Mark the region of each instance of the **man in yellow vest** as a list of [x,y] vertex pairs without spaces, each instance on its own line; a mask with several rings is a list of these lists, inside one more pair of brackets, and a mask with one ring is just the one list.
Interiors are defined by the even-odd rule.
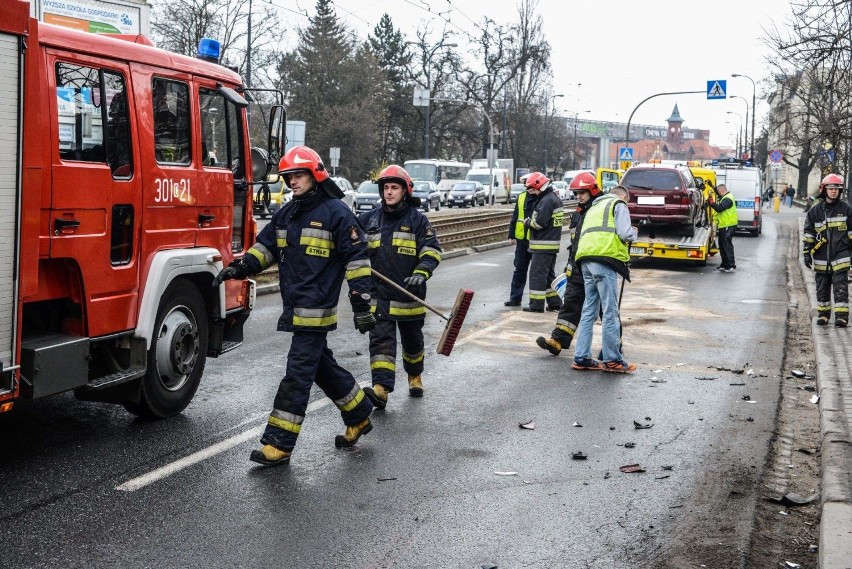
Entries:
[[717,201],[711,193],[708,199],[709,206],[717,213],[717,237],[721,258],[721,263],[717,270],[729,273],[734,272],[736,268],[734,249],[732,239],[738,223],[737,209],[734,197],[728,190],[725,184],[719,184],[715,189],[715,193],[720,197]]
[[521,305],[531,259],[531,254],[529,250],[529,237],[530,229],[524,224],[524,220],[530,217],[535,207],[537,197],[531,193],[526,187],[525,190],[519,194],[509,227],[509,240],[515,244],[514,267],[510,289],[509,299],[503,303],[508,307],[517,307]]
[[[585,297],[579,325],[577,329],[575,353],[572,368],[580,370],[599,370],[621,373],[630,373],[636,369],[636,365],[625,362],[621,351],[619,310],[617,295],[617,275],[629,281],[629,243],[637,238],[637,229],[631,225],[630,215],[626,203],[629,198],[627,190],[621,186],[617,186],[608,193],[595,198],[584,219],[575,258],[583,273]],[[594,321],[602,313],[602,363],[591,357],[591,345]]]

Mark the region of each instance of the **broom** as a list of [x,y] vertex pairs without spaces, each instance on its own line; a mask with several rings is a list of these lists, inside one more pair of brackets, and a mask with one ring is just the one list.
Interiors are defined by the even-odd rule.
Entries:
[[450,314],[444,314],[384,275],[371,268],[371,273],[398,291],[404,294],[442,318],[447,322],[435,352],[442,355],[449,356],[457,339],[466,315],[472,301],[474,291],[470,290],[460,289]]

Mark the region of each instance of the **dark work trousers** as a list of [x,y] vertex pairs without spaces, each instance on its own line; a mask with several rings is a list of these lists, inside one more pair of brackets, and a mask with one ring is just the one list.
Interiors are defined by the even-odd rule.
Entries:
[[554,269],[557,255],[557,251],[549,252],[542,252],[534,251],[531,256],[529,280],[529,307],[538,310],[544,310],[546,300],[548,308],[559,310],[562,304],[557,292],[550,287],[555,277]]
[[563,349],[567,349],[570,345],[581,317],[582,307],[585,300],[585,289],[583,275],[579,267],[574,267],[573,271],[567,282],[562,305],[557,317],[555,328],[550,336],[559,343]]
[[839,317],[848,319],[849,308],[848,299],[848,270],[842,270],[840,271],[823,271],[815,272],[815,279],[817,298],[817,306],[818,316],[824,316],[830,318],[832,311],[832,305],[831,300],[833,290],[835,318]]
[[737,226],[729,226],[731,227],[719,228],[717,231],[717,236],[721,258],[721,268],[736,268],[734,249],[732,240]]
[[293,335],[286,366],[286,374],[280,384],[274,400],[274,407],[261,440],[261,444],[269,444],[281,450],[290,451],[294,448],[307,408],[312,384],[316,383],[329,399],[333,401],[340,411],[345,425],[354,426],[366,419],[372,412],[373,405],[363,392],[351,373],[337,363],[326,343],[327,332],[295,331]]
[[390,392],[394,391],[395,380],[397,345],[396,332],[398,327],[403,354],[403,368],[409,376],[421,375],[424,368],[424,339],[422,331],[425,319],[396,321],[384,319],[378,319],[374,329],[370,331],[370,340],[369,344],[372,379],[373,385],[381,384]]
[[523,297],[523,293],[526,283],[531,257],[529,250],[529,240],[516,240],[514,262],[514,271],[512,277],[509,301],[516,303],[520,303]]

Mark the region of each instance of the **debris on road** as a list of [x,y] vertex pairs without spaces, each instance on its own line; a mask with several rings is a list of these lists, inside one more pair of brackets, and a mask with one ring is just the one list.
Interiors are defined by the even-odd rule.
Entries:
[[661,468],[666,471],[672,471],[674,467],[673,465],[663,465]]
[[523,429],[534,430],[536,426],[536,425],[535,421],[530,421],[526,423],[521,423],[520,422],[519,427]]
[[656,475],[655,478],[657,480],[666,479],[670,477],[670,475],[666,474],[662,474],[660,475]]
[[796,369],[792,370],[791,369],[791,373],[794,377],[799,378],[803,378],[807,375],[803,371]]
[[481,564],[481,569],[498,569],[498,566],[494,564],[490,563],[486,563],[482,565]]
[[583,425],[577,422],[574,422],[573,425],[573,427],[583,427]]
[[813,395],[810,400],[811,403],[816,404],[818,403],[820,398],[819,395]]
[[797,569],[801,567],[801,565],[797,563],[789,561],[785,561],[785,565],[784,566],[788,569]]
[[743,383],[731,383],[728,385],[733,386],[744,386],[747,384]]
[[667,380],[658,379],[656,378],[652,378],[652,383],[667,383]]
[[[641,423],[635,420],[633,422],[635,429],[649,429],[653,427],[653,423]],[[650,419],[646,417],[646,420],[650,420]]]
[[626,448],[630,449],[635,448],[636,444],[635,442],[628,442],[623,444],[624,448]]
[[608,472],[605,472],[604,477],[605,480],[610,478],[610,472],[606,471]]
[[696,379],[704,381],[710,381],[718,379],[718,376],[696,376],[695,379]]
[[376,479],[379,482],[394,481],[398,479],[395,477],[388,477],[384,478],[380,477]]
[[587,456],[581,451],[576,452],[572,454],[572,459],[577,460],[586,460]]
[[819,496],[818,494],[814,494],[806,498],[796,493],[792,492],[779,497],[775,496],[765,498],[770,501],[789,507],[794,507],[807,505],[817,500]]
[[643,473],[647,471],[637,463],[635,464],[631,464],[625,465],[620,467],[619,470],[624,473]]
[[746,372],[747,375],[751,377],[753,377],[757,374],[756,373],[753,369],[748,369]]
[[500,476],[517,476],[519,472],[513,471],[495,471],[494,474]]
[[742,400],[745,401],[750,401],[751,399],[750,395],[744,395],[743,397],[742,395]]

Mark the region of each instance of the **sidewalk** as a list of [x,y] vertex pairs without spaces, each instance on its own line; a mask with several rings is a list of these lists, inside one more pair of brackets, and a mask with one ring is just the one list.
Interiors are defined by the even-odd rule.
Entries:
[[852,569],[852,429],[852,379],[849,374],[852,369],[852,328],[835,328],[832,321],[828,326],[816,326],[816,289],[812,271],[806,268],[799,254],[799,265],[806,287],[811,308],[812,332],[816,365],[819,400],[822,479],[821,492],[822,510],[821,515],[819,549],[819,569]]

